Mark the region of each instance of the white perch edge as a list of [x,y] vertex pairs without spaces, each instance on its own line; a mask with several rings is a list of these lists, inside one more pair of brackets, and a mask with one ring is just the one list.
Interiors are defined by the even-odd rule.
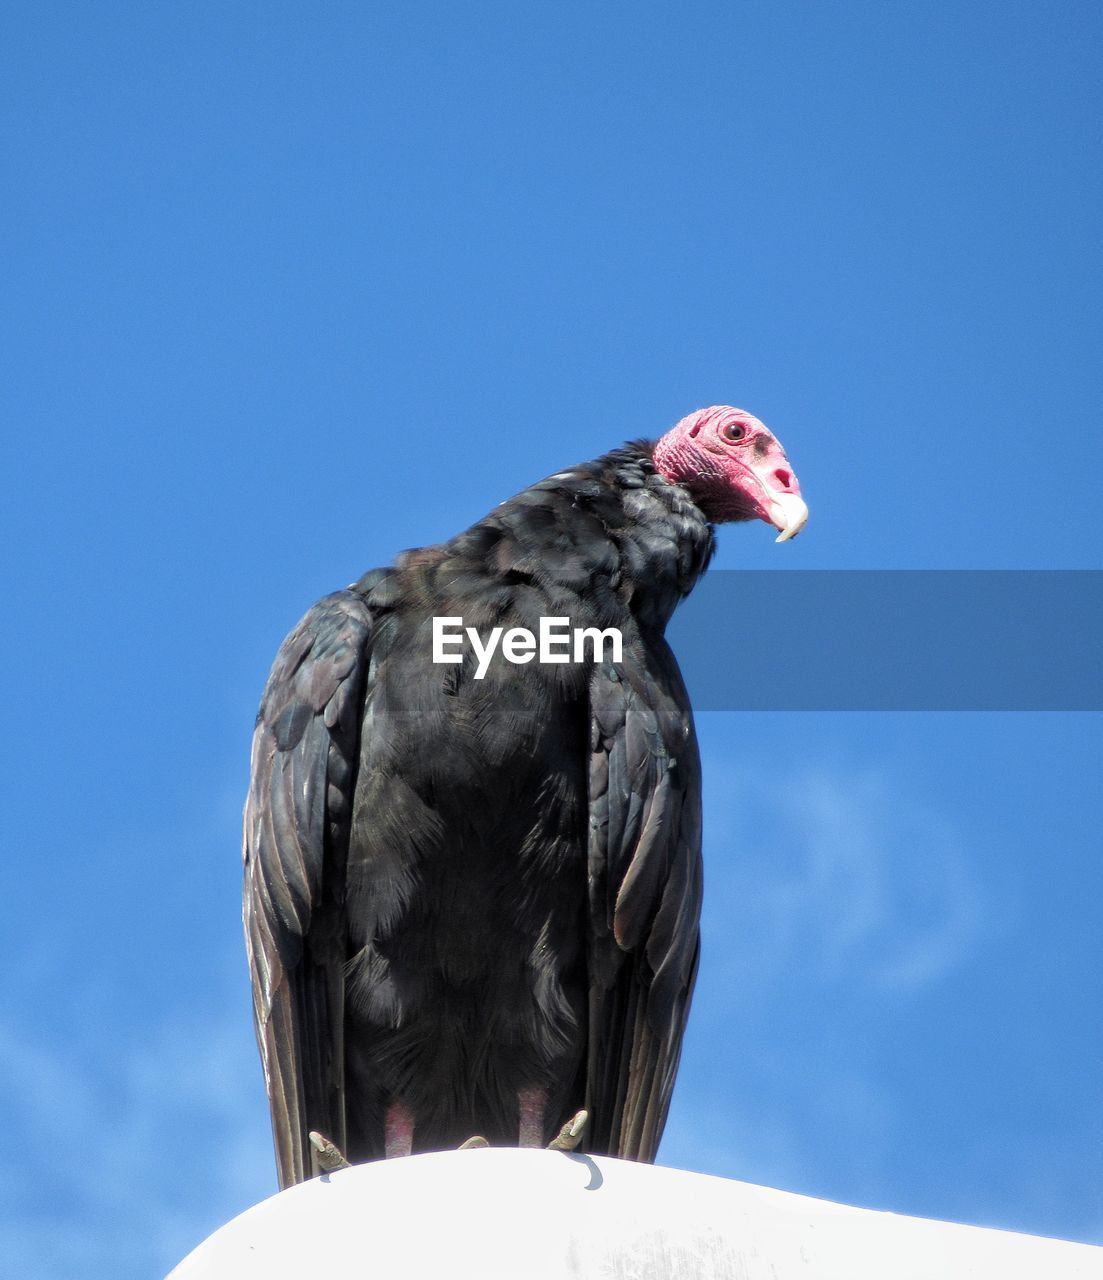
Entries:
[[209,1237],[174,1269],[169,1280],[299,1280],[308,1275],[356,1280],[390,1275],[452,1280],[740,1280],[1086,1280],[1103,1280],[1103,1247],[860,1209],[717,1177],[599,1157],[528,1150],[494,1148],[430,1154],[357,1166],[298,1185],[249,1209]]

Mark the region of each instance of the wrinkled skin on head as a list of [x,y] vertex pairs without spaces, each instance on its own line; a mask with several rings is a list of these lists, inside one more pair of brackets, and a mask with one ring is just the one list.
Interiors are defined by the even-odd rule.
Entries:
[[808,510],[800,494],[800,486],[780,443],[762,422],[744,410],[729,406],[713,406],[687,415],[657,442],[653,453],[656,469],[667,479],[684,486],[709,521],[722,522],[761,519],[779,529],[778,542],[793,538],[807,522]]

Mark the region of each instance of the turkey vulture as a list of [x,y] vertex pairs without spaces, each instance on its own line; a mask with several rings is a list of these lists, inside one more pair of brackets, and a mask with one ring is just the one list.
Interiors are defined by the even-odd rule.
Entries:
[[[791,538],[808,514],[781,446],[760,421],[742,410],[721,406],[692,413],[656,442],[637,441],[536,483],[445,544],[411,551],[316,604],[287,638],[275,659],[257,719],[244,824],[244,917],[258,1037],[270,1102],[281,1187],[312,1176],[311,1131],[318,1131],[355,1161],[456,1146],[477,1132],[494,1144],[542,1145],[581,1107],[590,1113],[585,1149],[630,1159],[652,1161],[664,1126],[698,961],[701,890],[700,766],[689,700],[663,629],[711,560],[715,522],[763,519]],[[576,660],[504,660],[510,630],[537,631],[546,618],[620,634],[622,650]],[[459,663],[433,661],[434,619],[452,619],[503,642],[480,672],[470,646]]]

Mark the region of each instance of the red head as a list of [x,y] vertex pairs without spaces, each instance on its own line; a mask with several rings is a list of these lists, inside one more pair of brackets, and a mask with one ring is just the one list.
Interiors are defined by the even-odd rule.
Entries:
[[756,417],[732,406],[714,406],[687,415],[657,442],[653,456],[656,470],[667,479],[684,487],[709,521],[722,522],[760,518],[780,530],[778,543],[796,536],[807,520],[808,510],[800,494],[799,484],[778,441]]

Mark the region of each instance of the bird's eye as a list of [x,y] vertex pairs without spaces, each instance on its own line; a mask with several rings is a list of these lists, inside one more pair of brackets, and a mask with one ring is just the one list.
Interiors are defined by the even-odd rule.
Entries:
[[747,431],[745,424],[738,422],[732,422],[724,425],[721,431],[722,438],[730,442],[737,442],[745,438]]

